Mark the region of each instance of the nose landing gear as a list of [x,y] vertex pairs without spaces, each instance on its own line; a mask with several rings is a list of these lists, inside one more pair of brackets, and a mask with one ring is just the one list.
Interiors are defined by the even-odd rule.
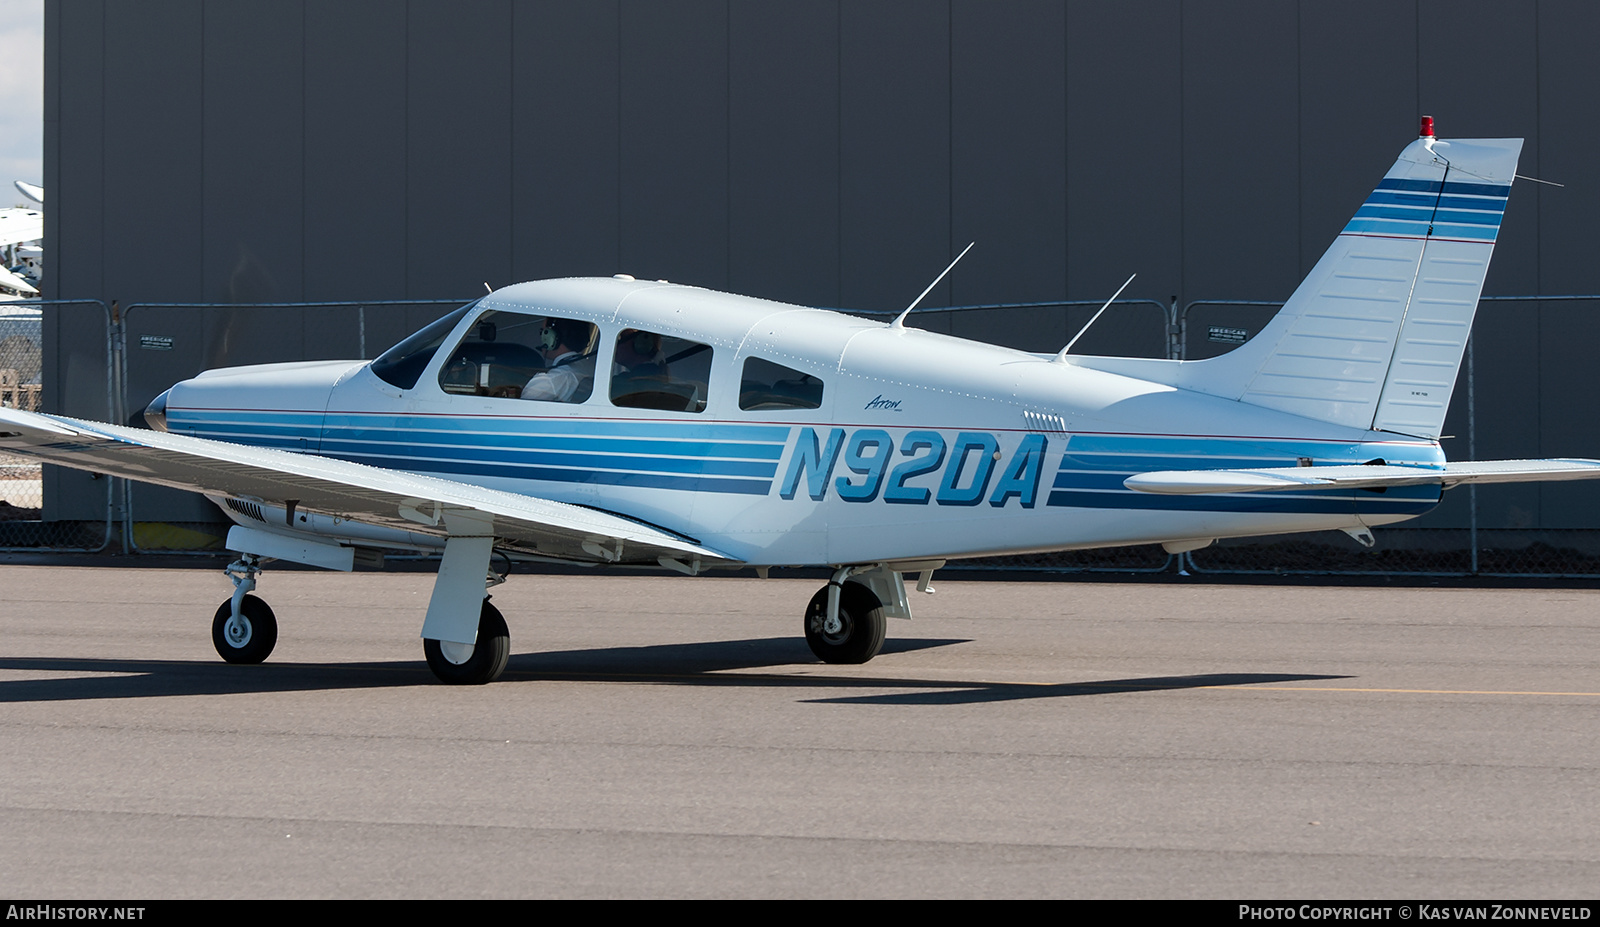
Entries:
[[214,616],[212,634],[215,649],[226,662],[237,664],[255,664],[263,662],[274,649],[278,634],[277,623],[273,611],[262,599],[250,594],[255,588],[255,578],[261,571],[259,558],[246,554],[226,568],[226,572],[235,585],[234,597],[220,605]]

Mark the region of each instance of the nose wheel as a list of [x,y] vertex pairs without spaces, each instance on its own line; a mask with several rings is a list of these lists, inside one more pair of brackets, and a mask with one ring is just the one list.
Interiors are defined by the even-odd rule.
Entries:
[[213,622],[212,635],[215,649],[226,662],[237,664],[255,664],[263,662],[274,649],[278,634],[277,623],[272,609],[261,599],[253,595],[244,595],[239,604],[239,614],[235,617],[232,598],[223,602],[216,611]]
[[846,664],[860,664],[870,661],[880,650],[886,637],[886,620],[881,603],[874,593],[860,583],[844,582],[839,588],[838,616],[830,618],[828,609],[829,587],[825,586],[811,599],[806,612],[804,626],[806,641],[815,655],[825,663]]
[[226,662],[237,664],[255,664],[263,662],[274,649],[278,635],[276,618],[271,608],[262,599],[250,594],[256,588],[256,578],[261,572],[261,557],[244,552],[240,558],[227,566],[224,571],[234,583],[235,589],[233,596],[218,607],[213,619],[212,636],[215,649]]

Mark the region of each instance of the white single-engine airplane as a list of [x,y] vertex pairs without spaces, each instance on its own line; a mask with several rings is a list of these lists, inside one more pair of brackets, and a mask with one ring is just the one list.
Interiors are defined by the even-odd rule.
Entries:
[[920,590],[948,558],[1152,543],[1178,553],[1221,538],[1339,529],[1371,544],[1370,528],[1420,515],[1458,483],[1600,478],[1600,460],[1445,462],[1438,439],[1523,142],[1517,139],[1437,141],[1426,118],[1422,129],[1281,311],[1253,340],[1222,356],[1194,362],[1024,353],[862,318],[629,277],[540,281],[503,288],[431,324],[370,362],[301,362],[208,371],[169,388],[144,413],[152,431],[0,409],[0,448],[47,462],[206,493],[230,516],[235,592],[214,615],[213,642],[228,662],[261,662],[276,644],[276,618],[253,591],[262,560],[277,558],[345,570],[393,549],[444,553],[422,628],[428,666],[444,682],[483,683],[498,677],[509,657],[508,627],[487,596],[496,558],[667,567],[688,574],[723,568],[826,565],[835,572],[804,613],[805,640],[822,661],[860,664],[879,652],[887,617],[911,617],[903,578],[918,573]]

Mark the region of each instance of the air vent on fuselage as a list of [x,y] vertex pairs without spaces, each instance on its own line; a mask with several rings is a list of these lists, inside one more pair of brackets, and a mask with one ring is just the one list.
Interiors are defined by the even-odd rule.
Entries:
[[1035,412],[1030,410],[1024,410],[1022,414],[1025,425],[1029,430],[1047,433],[1067,433],[1067,428],[1065,421],[1061,416],[1048,413]]
[[228,508],[246,517],[262,522],[266,521],[261,508],[258,503],[235,499],[230,497],[225,500]]

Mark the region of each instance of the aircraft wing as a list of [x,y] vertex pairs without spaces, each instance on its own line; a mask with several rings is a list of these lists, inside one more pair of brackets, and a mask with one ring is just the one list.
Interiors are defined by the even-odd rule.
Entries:
[[44,238],[44,220],[42,212],[36,210],[20,208],[0,208],[0,246],[36,240]]
[[0,408],[0,450],[59,465],[182,489],[239,497],[341,517],[352,521],[446,537],[446,514],[460,512],[492,517],[492,532],[500,544],[548,557],[583,562],[657,563],[664,559],[713,565],[740,562],[682,535],[611,513],[535,497],[328,458]]
[[1179,495],[1317,489],[1375,489],[1393,486],[1437,484],[1447,489],[1459,484],[1571,480],[1600,478],[1600,460],[1578,459],[1547,459],[1448,463],[1441,469],[1385,465],[1348,465],[1235,470],[1160,471],[1137,474],[1123,481],[1126,488],[1144,492]]

